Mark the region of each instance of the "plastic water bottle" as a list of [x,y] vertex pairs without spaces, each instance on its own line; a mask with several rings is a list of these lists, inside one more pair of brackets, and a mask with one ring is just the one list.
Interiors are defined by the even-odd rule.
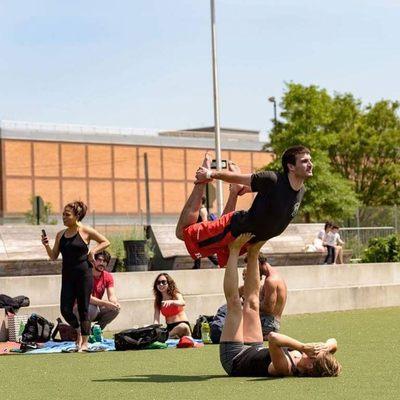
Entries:
[[97,324],[95,324],[92,329],[92,331],[95,343],[96,342],[102,342],[102,332],[101,327]]
[[210,327],[208,322],[203,322],[201,325],[201,336],[203,343],[212,343],[210,336]]

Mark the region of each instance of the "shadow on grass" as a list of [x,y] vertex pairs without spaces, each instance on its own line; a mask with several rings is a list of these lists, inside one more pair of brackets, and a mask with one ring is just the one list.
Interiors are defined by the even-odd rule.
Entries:
[[[105,382],[146,383],[160,383],[183,382],[200,382],[207,381],[213,379],[231,379],[231,377],[224,375],[167,375],[156,374],[152,375],[140,375],[121,377],[117,378],[99,379],[94,379],[93,382]],[[261,377],[259,378],[255,378],[247,379],[250,381],[262,381],[276,379],[271,377]]]

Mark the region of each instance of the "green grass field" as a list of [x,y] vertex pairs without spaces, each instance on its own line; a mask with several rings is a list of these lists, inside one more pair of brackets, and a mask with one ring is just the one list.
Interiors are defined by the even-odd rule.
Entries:
[[177,399],[238,399],[242,400],[259,399],[372,399],[377,400],[400,399],[400,362],[397,354],[400,341],[400,308],[383,309],[301,315],[285,317],[281,331],[304,341],[316,341],[335,336],[340,344],[337,356],[344,368],[339,378],[295,378],[273,379],[249,378],[228,378],[220,366],[217,345],[209,345],[199,349],[176,349],[84,354],[20,355],[0,357],[1,388],[0,400],[23,399],[120,399],[158,399],[162,400]]

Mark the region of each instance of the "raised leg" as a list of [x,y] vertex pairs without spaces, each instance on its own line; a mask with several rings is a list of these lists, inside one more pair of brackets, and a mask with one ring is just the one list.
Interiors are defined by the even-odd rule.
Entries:
[[[204,191],[204,187],[207,182],[203,182],[195,184],[191,193],[189,197],[184,206],[179,218],[176,228],[176,237],[181,240],[183,240],[183,230],[187,227],[197,222],[198,217],[200,208],[202,203],[202,198]],[[211,166],[211,157],[207,152],[203,161],[203,166],[209,169]]]
[[227,342],[231,341],[238,342],[243,342],[243,317],[241,300],[239,296],[238,287],[239,282],[237,265],[241,246],[251,238],[251,234],[242,234],[233,242],[229,246],[230,253],[225,271],[223,284],[224,292],[227,304],[227,313],[223,329],[220,340]]
[[244,284],[244,297],[245,299],[243,307],[243,337],[245,343],[258,343],[263,342],[262,328],[259,313],[259,301],[260,281],[258,259],[259,250],[265,242],[259,242],[248,247],[246,278]]

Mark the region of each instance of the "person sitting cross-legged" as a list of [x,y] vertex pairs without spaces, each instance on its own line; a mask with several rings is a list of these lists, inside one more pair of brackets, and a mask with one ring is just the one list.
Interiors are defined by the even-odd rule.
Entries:
[[259,311],[259,297],[260,283],[258,261],[259,251],[264,242],[257,242],[248,246],[248,258],[247,273],[244,288],[244,302],[243,307],[238,291],[238,259],[241,247],[252,239],[252,234],[245,233],[239,236],[229,244],[229,256],[224,278],[224,292],[227,302],[227,314],[220,342],[220,357],[221,365],[229,376],[270,377],[300,376],[319,377],[337,376],[341,370],[341,366],[336,359],[333,354],[337,349],[337,343],[335,339],[329,339],[325,342],[309,343],[304,343],[283,334],[272,332],[268,335],[269,348],[264,347]]

